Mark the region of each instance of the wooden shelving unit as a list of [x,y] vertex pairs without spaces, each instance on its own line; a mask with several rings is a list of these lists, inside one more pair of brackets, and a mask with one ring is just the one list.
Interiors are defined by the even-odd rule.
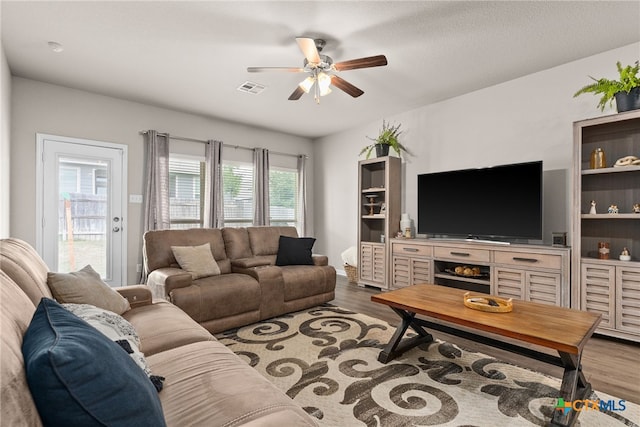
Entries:
[[[640,214],[633,212],[633,204],[640,203],[640,166],[628,166],[612,167],[617,159],[631,155],[640,157],[640,111],[632,111],[613,115],[574,122],[574,168],[573,217],[572,307],[600,313],[604,317],[597,332],[604,334],[640,342]],[[608,167],[597,169],[590,168],[590,155],[597,147],[605,151]],[[609,259],[598,259],[598,242],[608,242],[610,247]],[[624,248],[628,249],[632,257],[631,261],[619,261],[619,255]],[[619,213],[614,215],[607,212],[610,205],[617,205]],[[590,214],[591,200],[596,202],[596,214]]]
[[401,180],[401,159],[397,157],[388,156],[379,158],[363,160],[359,162],[359,180],[358,233],[359,258],[358,267],[358,284],[362,286],[368,285],[384,289],[389,289],[389,273],[387,268],[389,257],[389,239],[395,235],[399,229],[400,214]]

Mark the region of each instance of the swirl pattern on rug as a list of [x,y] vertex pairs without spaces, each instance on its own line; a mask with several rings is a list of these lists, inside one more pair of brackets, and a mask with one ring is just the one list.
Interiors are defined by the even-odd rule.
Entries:
[[[218,339],[298,403],[323,426],[541,426],[548,425],[554,411],[559,393],[560,380],[505,363],[483,354],[462,349],[452,344],[440,341],[424,344],[385,364],[376,359],[396,329],[383,321],[327,304],[321,306],[217,334]],[[625,412],[585,410],[579,416],[575,426],[635,426],[640,414],[639,406],[626,401]],[[594,393],[593,399],[616,399],[601,393]]]

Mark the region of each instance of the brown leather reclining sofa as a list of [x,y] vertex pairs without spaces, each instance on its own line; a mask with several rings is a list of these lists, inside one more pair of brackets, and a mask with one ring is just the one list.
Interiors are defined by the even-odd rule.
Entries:
[[[129,302],[131,308],[121,315],[132,324],[140,339],[140,347],[152,372],[165,377],[164,388],[158,394],[166,426],[237,426],[252,427],[313,426],[317,424],[303,409],[177,307],[167,301],[154,300],[147,285],[121,287],[117,289]],[[43,422],[28,384],[22,349],[23,339],[41,298],[54,298],[47,282],[47,266],[31,246],[19,239],[1,239],[0,244],[0,398],[0,425],[42,427]],[[58,401],[45,394],[53,410],[66,416],[73,401]],[[94,387],[95,375],[88,375],[85,381],[76,382]],[[113,394],[137,393],[128,387]],[[69,419],[64,425],[79,425],[77,420]],[[121,408],[113,407],[112,412],[120,415]],[[74,339],[68,335],[64,339],[67,344]],[[50,393],[48,389],[34,391],[38,393]],[[121,419],[120,425],[127,425],[127,419]],[[80,396],[89,400],[93,396]],[[143,406],[137,411],[146,411]]]
[[[298,238],[295,227],[265,226],[261,227],[148,231],[144,236],[144,254],[145,268],[148,275],[147,282],[156,298],[164,298],[179,307],[209,331],[214,333],[249,324],[283,314],[315,306],[335,299],[336,271],[328,262],[327,256],[312,256],[313,265],[295,265],[275,266],[280,236]],[[171,246],[197,246],[210,243],[213,256],[222,274],[194,279],[191,274],[180,268]]]

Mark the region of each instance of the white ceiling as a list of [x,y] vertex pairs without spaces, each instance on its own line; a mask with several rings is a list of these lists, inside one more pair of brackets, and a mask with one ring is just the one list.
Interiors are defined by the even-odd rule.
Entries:
[[[422,106],[625,45],[640,41],[640,1],[310,1],[143,1],[39,2],[2,0],[2,43],[13,75],[206,116],[210,116],[312,138],[323,136]],[[302,66],[303,57],[294,39],[298,36],[326,38],[324,53],[340,61],[385,53],[389,66],[341,72],[340,76],[366,92],[356,99],[335,88],[318,106],[309,94],[296,101],[286,100],[305,75],[290,73],[247,73],[246,66]],[[247,80],[268,86],[259,96],[235,90]],[[62,43],[65,51],[55,54],[47,45],[48,40]],[[575,76],[583,84],[587,76]]]

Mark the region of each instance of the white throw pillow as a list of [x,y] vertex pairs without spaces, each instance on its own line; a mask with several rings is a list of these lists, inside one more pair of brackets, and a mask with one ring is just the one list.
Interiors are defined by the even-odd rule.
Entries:
[[210,244],[207,243],[199,246],[171,246],[175,258],[182,269],[190,273],[194,279],[210,276],[220,275],[221,271],[212,254]]

